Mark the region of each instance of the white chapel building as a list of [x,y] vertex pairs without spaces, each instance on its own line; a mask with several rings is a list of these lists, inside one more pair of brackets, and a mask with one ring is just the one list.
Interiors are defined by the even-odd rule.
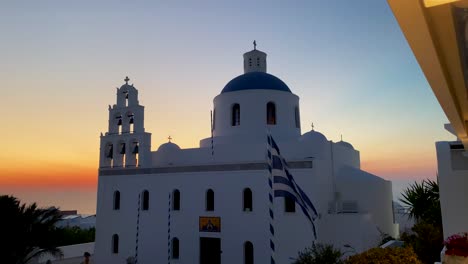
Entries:
[[[360,154],[351,144],[343,141],[333,142],[315,130],[301,132],[299,99],[283,81],[267,72],[266,53],[255,49],[244,54],[244,73],[228,82],[213,101],[212,136],[200,140],[199,148],[183,149],[173,142],[164,143],[155,150],[151,149],[151,133],[145,131],[144,107],[139,104],[137,88],[127,82],[117,89],[117,103],[109,107],[109,129],[101,138],[97,206],[95,263],[125,263],[130,258],[139,263],[234,264],[270,263],[269,173],[266,159],[267,131],[271,133],[288,163],[291,174],[314,204],[319,214],[316,220],[317,242],[332,243],[337,247],[358,252],[377,246],[383,234],[398,237],[398,225],[394,221],[392,206],[392,187],[390,182],[360,169]],[[275,255],[276,263],[291,263],[300,250],[312,245],[314,238],[310,223],[297,204],[286,198],[274,198]]]

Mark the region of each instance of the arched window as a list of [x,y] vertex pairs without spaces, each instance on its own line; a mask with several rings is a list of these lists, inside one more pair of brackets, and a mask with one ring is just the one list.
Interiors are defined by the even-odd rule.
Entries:
[[126,154],[126,147],[125,149],[126,145],[125,143],[120,143],[120,152],[118,153],[122,154]]
[[296,128],[300,128],[300,119],[299,112],[299,108],[297,105],[295,108],[295,120]]
[[134,143],[133,141],[133,145],[132,154],[135,155],[135,166],[138,167],[139,165],[139,144],[136,140]]
[[239,126],[240,124],[240,105],[238,104],[234,104],[232,108],[232,123],[231,121],[232,126]]
[[114,193],[113,208],[115,210],[119,210],[120,208],[120,193],[119,191],[115,191]]
[[149,191],[146,190],[144,191],[143,192],[142,209],[143,210],[148,210],[149,208]]
[[244,243],[244,264],[253,264],[254,262],[254,253],[253,244],[249,241],[248,241]]
[[179,211],[180,209],[180,194],[179,189],[178,191],[177,189],[173,191],[173,198],[172,202],[173,204],[172,209],[175,211]]
[[214,211],[214,194],[213,190],[209,189],[206,193],[206,211]]
[[295,202],[293,198],[287,196],[283,198],[285,199],[284,200],[285,212],[295,212]]
[[213,110],[213,115],[212,120],[213,118],[212,123],[212,130],[214,130],[216,126],[215,127],[216,121],[215,123],[216,119],[216,109]]
[[267,102],[267,124],[270,125],[275,125],[276,123],[276,108],[274,103],[273,102],[269,102],[268,104]]
[[120,143],[120,147],[119,152],[122,156],[121,157],[122,163],[122,167],[125,167],[126,165],[126,144],[124,143]]
[[116,121],[118,129],[117,131],[119,135],[120,134],[122,133],[122,116],[121,114],[117,114],[115,118],[116,118]]
[[106,157],[110,159],[113,159],[113,145],[114,144],[111,143],[107,144],[106,151]]
[[116,234],[115,233],[112,237],[112,253],[117,254],[119,251],[119,236]]
[[129,120],[129,132],[132,133],[134,132],[134,114],[132,112],[128,112],[127,115],[127,116]]
[[172,241],[172,251],[171,249],[172,255],[172,259],[179,259],[179,242],[178,238],[173,238]]
[[243,192],[243,210],[246,211],[252,211],[253,207],[252,206],[252,192],[249,188],[245,188]]
[[125,106],[128,106],[129,93],[130,92],[126,91],[121,92],[125,95]]

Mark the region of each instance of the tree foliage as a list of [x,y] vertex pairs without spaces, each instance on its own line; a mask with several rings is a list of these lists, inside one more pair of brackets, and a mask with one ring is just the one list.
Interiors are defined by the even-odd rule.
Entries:
[[35,202],[29,205],[21,204],[19,200],[12,196],[1,195],[0,198],[0,211],[2,216],[0,218],[0,250],[2,257],[2,263],[20,264],[24,264],[33,258],[41,255],[47,253],[57,256],[61,254],[60,250],[57,247],[56,240],[53,236],[54,225],[61,217],[59,210],[53,207],[47,208],[38,208]]
[[440,260],[440,252],[443,247],[442,219],[439,195],[439,187],[437,181],[425,180],[421,183],[415,182],[402,192],[403,199],[399,200],[405,204],[410,218],[416,219],[416,223],[409,233],[402,233],[401,238],[405,244],[411,246],[423,263],[433,263]]
[[72,227],[57,228],[54,232],[54,236],[57,240],[56,243],[61,246],[64,246],[76,244],[86,243],[95,241],[95,228],[83,229],[78,227],[74,226]]
[[425,263],[431,264],[440,260],[440,253],[443,247],[443,236],[442,229],[438,226],[424,221],[420,221],[413,226],[411,234],[406,232],[401,235],[401,239],[408,245],[412,247],[422,262]]
[[338,249],[334,248],[333,245],[327,244],[314,243],[311,247],[306,248],[305,250],[298,253],[298,258],[292,264],[341,264],[345,263],[340,259],[343,257],[343,253]]
[[346,260],[346,264],[358,264],[367,263],[390,264],[399,264],[403,263],[408,264],[419,264],[421,263],[411,247],[406,248],[374,248],[359,254],[350,257]]
[[438,183],[432,180],[428,179],[422,181],[422,183],[415,182],[402,192],[403,198],[399,200],[405,205],[405,207],[408,211],[410,217],[416,220],[416,222],[424,221],[427,223],[431,223],[442,227],[442,220],[440,203],[439,196],[439,188]]

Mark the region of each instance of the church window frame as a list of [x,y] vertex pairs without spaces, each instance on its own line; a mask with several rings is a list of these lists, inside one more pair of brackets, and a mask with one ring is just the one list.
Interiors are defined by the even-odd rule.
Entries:
[[300,124],[300,117],[299,106],[295,106],[294,113],[295,111],[295,122],[296,128],[300,128],[301,127]]
[[295,213],[296,211],[296,203],[294,199],[293,198],[289,196],[285,196],[284,199],[284,211],[287,213]]
[[180,202],[181,204],[180,191],[177,189],[176,188],[173,192],[172,197],[172,210],[175,211],[180,211]]
[[123,106],[128,107],[129,105],[129,92],[128,90],[124,90],[122,93],[125,95],[124,100],[125,100],[124,103],[125,105]]
[[177,237],[173,237],[171,243],[171,258],[174,259],[179,259],[180,255],[180,246],[179,239]]
[[119,252],[119,238],[118,234],[113,234],[112,239],[112,245],[111,243],[112,248],[110,249],[112,249],[112,253],[114,254],[118,254]]
[[134,155],[135,165],[135,167],[139,167],[139,151],[140,145],[138,141],[137,140],[133,140],[131,152],[132,155]]
[[120,191],[116,190],[115,192],[114,190],[113,201],[113,210],[120,210],[121,198]]
[[115,116],[115,120],[117,128],[117,134],[122,134],[123,123],[123,119],[122,114],[118,113]]
[[135,131],[135,123],[134,125],[135,121],[135,117],[134,113],[129,111],[126,115],[128,119],[129,129],[129,133],[134,133]]
[[216,127],[216,108],[214,108],[213,111],[213,115],[212,126],[212,130],[214,131]]
[[254,250],[253,243],[249,241],[246,241],[244,244],[244,264],[254,264]]
[[266,120],[268,125],[276,125],[277,123],[276,106],[277,105],[273,102],[271,101],[267,103],[266,108]]
[[232,105],[231,110],[231,125],[234,126],[240,126],[240,104],[236,103]]
[[144,211],[148,211],[149,209],[150,197],[149,192],[148,190],[144,190],[142,193],[142,202],[141,200],[142,206],[142,210]]
[[206,196],[205,207],[206,211],[214,211],[214,205],[215,207],[214,200],[214,191],[212,189],[208,189],[206,192]]
[[243,211],[245,212],[249,212],[253,211],[253,197],[252,192],[250,188],[245,188],[243,191]]
[[112,142],[108,142],[106,145],[106,150],[105,148],[106,153],[103,153],[106,155],[106,159],[110,160],[109,161],[109,166],[110,168],[114,167],[114,144]]

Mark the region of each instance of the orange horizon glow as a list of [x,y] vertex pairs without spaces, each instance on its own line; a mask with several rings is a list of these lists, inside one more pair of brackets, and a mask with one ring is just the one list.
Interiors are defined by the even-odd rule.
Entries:
[[[98,172],[98,166],[86,166],[74,163],[44,162],[30,161],[28,166],[5,166],[0,164],[0,175],[4,175],[0,179],[0,185],[5,186],[31,188],[42,187],[65,188],[71,187],[90,188],[94,188],[97,186]],[[437,166],[435,160],[425,158],[421,159],[396,159],[381,159],[363,160],[361,163],[361,168],[366,171],[375,174],[388,180],[411,178],[436,178]],[[85,162],[80,164],[86,164]]]
[[0,185],[4,186],[32,188],[41,187],[53,187],[57,188],[68,187],[76,187],[95,188],[97,184],[97,167],[92,167],[80,166],[72,164],[49,163],[47,164],[36,164],[26,167],[0,168],[0,175],[4,175],[0,179]]

